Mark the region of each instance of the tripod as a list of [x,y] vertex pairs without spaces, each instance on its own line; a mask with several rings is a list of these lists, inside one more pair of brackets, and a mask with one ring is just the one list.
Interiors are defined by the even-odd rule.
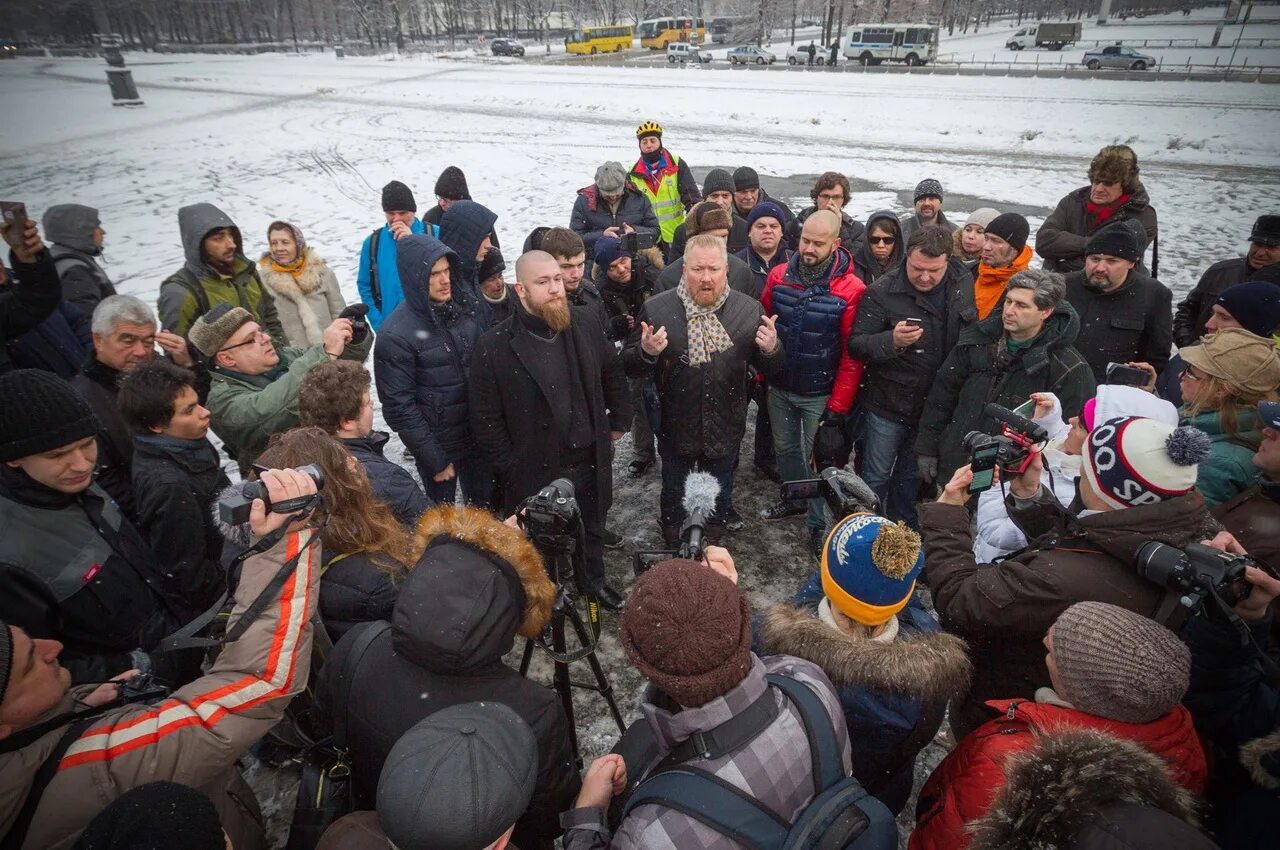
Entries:
[[[527,676],[535,646],[541,647],[552,659],[554,668],[552,686],[560,698],[569,726],[573,758],[580,771],[583,765],[577,734],[572,693],[573,688],[594,691],[602,696],[620,732],[625,731],[625,724],[610,683],[596,654],[596,642],[599,632],[598,607],[589,599],[586,606],[592,626],[589,630],[578,609],[576,592],[570,589],[575,581],[570,555],[576,541],[568,535],[535,535],[533,541],[546,560],[552,579],[557,585],[557,597],[546,631],[542,637],[526,640],[519,671],[522,676]],[[595,679],[594,683],[574,681],[570,675],[570,664],[583,658],[587,660]],[[579,648],[570,653],[567,648],[565,625],[567,619],[576,635]],[[549,632],[550,646],[546,643]]]

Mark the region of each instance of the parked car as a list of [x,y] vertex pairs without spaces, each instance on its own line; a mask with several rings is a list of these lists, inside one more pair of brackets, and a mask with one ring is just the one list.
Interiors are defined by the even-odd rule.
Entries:
[[1142,71],[1158,64],[1158,60],[1154,57],[1139,53],[1128,47],[1117,45],[1110,45],[1097,50],[1086,51],[1081,63],[1093,71],[1101,68],[1122,69]]
[[702,63],[708,63],[712,61],[711,53],[705,53],[696,45],[685,42],[674,42],[667,45],[667,61],[671,63],[694,61]]
[[[787,51],[786,60],[789,65],[795,65],[808,64],[809,57],[808,44],[790,46]],[[829,53],[828,49],[815,44],[816,52],[813,65],[824,65]]]
[[523,57],[525,54],[525,47],[518,39],[510,38],[494,38],[491,42],[491,49],[492,55],[499,56],[516,56]]
[[777,62],[777,56],[768,50],[752,45],[742,45],[728,50],[728,57],[730,64],[750,64],[769,65]]
[[0,39],[0,59],[12,59],[17,57],[18,51],[18,47],[15,42],[9,39]]

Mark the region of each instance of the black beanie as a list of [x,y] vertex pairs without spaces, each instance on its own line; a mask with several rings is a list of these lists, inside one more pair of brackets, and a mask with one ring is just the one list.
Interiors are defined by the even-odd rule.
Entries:
[[13,460],[56,449],[97,434],[101,427],[91,408],[67,382],[52,373],[36,369],[20,369],[0,375],[0,462]]
[[709,171],[704,179],[702,190],[704,198],[715,191],[726,191],[733,194],[737,185],[728,170],[716,168]]
[[452,200],[471,200],[465,176],[461,169],[455,166],[448,166],[442,172],[435,184],[434,192],[437,197]]
[[1140,262],[1146,243],[1145,228],[1136,219],[1108,223],[1094,233],[1085,244],[1085,256],[1098,254],[1116,257],[1135,263]]
[[384,212],[399,211],[417,211],[417,205],[411,190],[402,182],[393,180],[384,186],[382,192],[382,207]]
[[736,169],[732,174],[735,191],[742,191],[761,188],[758,174],[754,169],[746,166],[743,166]]
[[1029,234],[1029,223],[1024,217],[1016,213],[1002,213],[990,222],[984,232],[1002,239],[1020,253],[1025,247]]
[[505,271],[506,266],[502,255],[499,249],[491,246],[487,251],[484,258],[480,262],[478,270],[478,280],[482,282],[492,277]]
[[209,798],[199,791],[174,782],[156,781],[129,790],[103,809],[87,826],[72,850],[169,850],[176,847],[185,850],[225,850],[226,840],[217,811]]

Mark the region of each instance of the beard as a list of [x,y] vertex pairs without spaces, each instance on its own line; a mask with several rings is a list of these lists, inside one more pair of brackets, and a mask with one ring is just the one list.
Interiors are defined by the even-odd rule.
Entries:
[[559,299],[555,301],[544,303],[532,312],[537,317],[543,321],[553,332],[563,332],[571,326],[571,314],[567,300]]

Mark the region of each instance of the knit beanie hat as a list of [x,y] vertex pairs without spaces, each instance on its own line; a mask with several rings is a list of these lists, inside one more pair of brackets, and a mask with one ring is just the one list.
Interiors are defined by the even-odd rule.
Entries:
[[704,201],[695,205],[690,212],[685,223],[687,236],[691,237],[715,229],[732,230],[732,217],[730,212],[714,202]]
[[736,187],[733,177],[726,169],[715,168],[709,171],[704,179],[702,193],[704,197],[718,191],[734,192]]
[[776,219],[780,225],[785,226],[786,220],[785,215],[779,205],[772,201],[762,201],[754,206],[747,217],[748,228],[754,224],[757,220],[764,217],[768,217]]
[[1098,229],[1087,241],[1085,247],[1085,256],[1099,254],[1112,256],[1136,263],[1140,261],[1147,241],[1147,235],[1141,223],[1136,220],[1123,220],[1109,223]]
[[629,661],[653,684],[685,707],[698,707],[730,691],[744,679],[752,665],[751,607],[734,583],[698,562],[678,559],[656,564],[636,581],[620,621],[619,637]]
[[13,645],[12,632],[8,624],[0,619],[0,703],[2,703],[10,680],[13,658]]
[[622,243],[620,239],[610,236],[601,236],[596,242],[593,254],[593,263],[607,270],[613,262],[627,254],[622,248]]
[[97,434],[102,427],[90,407],[68,382],[50,372],[36,369],[20,369],[0,375],[0,462],[15,460],[59,448]]
[[604,163],[596,169],[594,181],[597,188],[602,194],[615,195],[623,192],[626,184],[627,174],[623,166],[618,161],[610,161]]
[[1016,213],[1001,213],[989,222],[985,229],[985,233],[1002,239],[1020,253],[1025,247],[1029,234],[1029,224],[1026,218]]
[[1250,394],[1259,395],[1275,390],[1280,384],[1280,352],[1271,338],[1259,336],[1241,328],[1226,328],[1208,336],[1198,345],[1181,348],[1179,354],[1185,362]]
[[856,513],[844,518],[831,529],[822,551],[820,569],[824,593],[835,609],[856,622],[869,626],[880,626],[904,608],[909,601],[924,562],[921,540],[918,534],[904,525],[870,513]]
[[942,184],[938,180],[931,178],[927,178],[918,183],[915,189],[913,197],[913,204],[921,199],[925,197],[936,197],[940,201],[944,198]]
[[1105,384],[1098,387],[1095,397],[1087,400],[1082,409],[1080,421],[1086,432],[1093,430],[1094,426],[1121,417],[1138,417],[1150,419],[1176,427],[1179,420],[1177,408],[1172,404],[1138,387]]
[[190,787],[170,781],[157,781],[144,784],[127,791],[99,812],[89,824],[74,845],[72,850],[169,850],[176,847],[185,850],[225,850],[226,839],[216,808],[206,795]]
[[498,248],[491,246],[487,251],[478,268],[478,280],[482,282],[494,276],[503,272],[506,268],[503,256]]
[[1215,303],[1222,306],[1235,320],[1252,333],[1262,337],[1271,337],[1280,326],[1280,285],[1265,281],[1248,281],[1230,286],[1223,290]]
[[1000,215],[999,211],[992,208],[979,208],[970,214],[965,223],[966,228],[970,224],[978,224],[985,231],[988,227],[990,223]]
[[188,332],[187,339],[205,358],[212,359],[222,348],[230,337],[236,333],[243,325],[254,320],[252,314],[243,308],[225,303],[217,305],[196,320]]
[[758,173],[752,167],[742,166],[733,171],[733,182],[735,187],[735,191],[742,191],[761,188]]
[[1208,457],[1211,445],[1209,436],[1198,429],[1186,426],[1176,427],[1150,419],[1135,417],[1121,417],[1104,422],[1090,431],[1084,453],[1083,474],[1093,491],[1105,503],[1114,509],[1152,504],[1187,494],[1195,487],[1199,465]]
[[382,190],[382,208],[384,212],[401,211],[417,211],[417,205],[411,190],[402,182],[393,180],[384,186]]
[[465,176],[461,169],[451,165],[444,169],[437,180],[434,189],[434,193],[437,197],[452,200],[471,200]]
[[1181,702],[1189,686],[1190,654],[1186,645],[1171,631],[1149,618],[1112,604],[1090,601],[1074,604],[1061,614],[1050,628],[1052,656],[1062,691],[1060,696],[1082,712],[1126,723],[1148,723],[1168,713]]
[[409,729],[391,748],[379,777],[376,801],[377,814],[388,839],[403,850],[473,850],[489,846],[507,831],[524,812],[532,798],[538,771],[538,743],[529,725],[510,707],[495,701],[463,703],[436,712]]

